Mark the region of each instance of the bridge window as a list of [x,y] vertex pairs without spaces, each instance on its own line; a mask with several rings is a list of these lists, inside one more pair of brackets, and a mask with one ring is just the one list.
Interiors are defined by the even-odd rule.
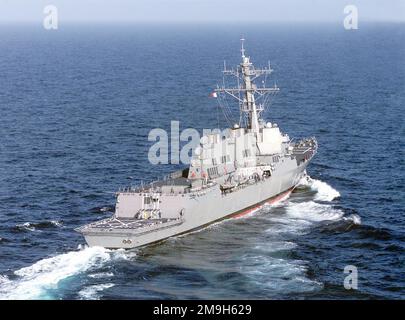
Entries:
[[217,176],[219,175],[218,168],[216,167],[211,167],[213,168],[208,168],[207,170],[210,177],[217,175]]

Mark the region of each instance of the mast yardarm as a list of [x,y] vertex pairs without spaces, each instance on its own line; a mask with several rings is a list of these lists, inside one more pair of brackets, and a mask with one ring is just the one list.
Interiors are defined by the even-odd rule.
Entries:
[[241,54],[242,62],[237,66],[236,70],[232,69],[227,69],[224,64],[223,76],[235,76],[237,79],[238,87],[233,87],[217,86],[215,92],[220,93],[227,94],[236,99],[239,103],[241,115],[245,115],[246,119],[247,128],[256,133],[259,132],[259,123],[260,115],[263,110],[263,104],[256,104],[257,100],[266,96],[271,93],[275,93],[279,91],[279,88],[275,85],[272,87],[265,87],[265,79],[263,82],[263,86],[259,87],[253,82],[260,77],[269,75],[274,71],[271,68],[269,63],[268,67],[260,69],[256,69],[250,61],[250,57],[246,56],[246,51],[244,47],[244,43],[245,39],[241,38]]

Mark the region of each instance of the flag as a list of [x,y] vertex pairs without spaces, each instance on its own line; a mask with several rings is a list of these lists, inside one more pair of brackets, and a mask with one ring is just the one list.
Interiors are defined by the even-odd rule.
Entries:
[[216,98],[217,98],[217,93],[216,92],[212,92],[209,96],[209,97]]

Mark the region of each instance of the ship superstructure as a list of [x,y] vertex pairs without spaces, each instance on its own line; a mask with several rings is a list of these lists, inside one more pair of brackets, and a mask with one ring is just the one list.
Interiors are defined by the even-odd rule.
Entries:
[[189,168],[172,173],[167,179],[134,188],[130,187],[117,192],[115,212],[112,217],[86,225],[76,229],[83,234],[88,244],[112,248],[134,248],[163,240],[170,237],[192,231],[228,217],[237,216],[248,213],[289,194],[305,174],[305,169],[317,150],[317,141],[313,137],[295,141],[291,140],[288,135],[281,132],[277,124],[263,121],[262,116],[267,95],[280,91],[277,86],[266,87],[263,80],[261,87],[254,84],[259,77],[266,77],[272,73],[271,66],[261,69],[256,69],[245,51],[242,38],[241,63],[234,69],[224,68],[224,76],[235,76],[237,83],[236,87],[217,86],[214,94],[231,96],[238,101],[241,120],[223,133],[213,133],[202,137],[199,146],[195,149]]

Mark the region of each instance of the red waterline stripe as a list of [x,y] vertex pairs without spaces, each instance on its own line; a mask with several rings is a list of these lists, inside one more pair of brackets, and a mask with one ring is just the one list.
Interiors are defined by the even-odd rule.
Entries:
[[234,215],[235,218],[239,218],[244,216],[262,207],[263,207],[264,204],[273,204],[292,192],[293,188],[292,188],[282,193],[281,193],[273,198],[270,199],[265,201],[262,203],[246,210],[238,214]]

